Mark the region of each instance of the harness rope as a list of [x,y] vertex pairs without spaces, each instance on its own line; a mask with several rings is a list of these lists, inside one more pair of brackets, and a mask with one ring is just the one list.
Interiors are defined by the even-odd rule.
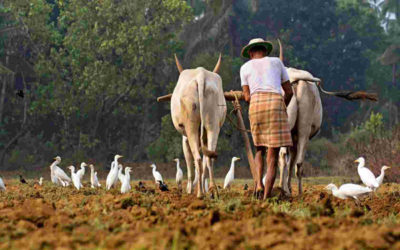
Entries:
[[236,128],[237,130],[242,131],[249,133],[251,133],[251,130],[241,128],[235,123],[234,122],[230,116],[233,112],[238,112],[239,110],[242,114],[242,109],[237,96],[234,92],[233,94],[235,98],[235,101],[232,101],[232,103],[234,107],[229,113],[227,117],[232,126]]

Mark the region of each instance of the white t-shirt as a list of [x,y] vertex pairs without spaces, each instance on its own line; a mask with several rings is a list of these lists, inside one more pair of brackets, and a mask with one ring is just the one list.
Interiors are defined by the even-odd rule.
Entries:
[[270,92],[277,93],[282,95],[283,93],[281,88],[281,84],[289,80],[289,77],[285,67],[279,58],[275,57],[262,57],[264,58],[250,60],[243,65],[240,70],[241,86],[248,85],[250,90],[250,95],[256,92]]

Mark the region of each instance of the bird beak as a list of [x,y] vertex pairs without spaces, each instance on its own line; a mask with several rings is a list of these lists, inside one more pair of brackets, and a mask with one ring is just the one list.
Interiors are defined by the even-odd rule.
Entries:
[[242,159],[240,158],[236,159],[239,161]]
[[388,166],[387,169],[388,169],[392,168]]
[[353,162],[357,163],[360,161],[356,160]]

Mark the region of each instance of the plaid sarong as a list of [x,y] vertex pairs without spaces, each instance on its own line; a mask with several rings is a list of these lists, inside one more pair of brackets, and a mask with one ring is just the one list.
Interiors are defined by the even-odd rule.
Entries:
[[283,98],[280,94],[269,92],[256,92],[251,97],[249,112],[249,117],[251,130],[253,141],[255,146],[262,146],[275,148],[276,147],[292,146],[292,141],[286,108]]

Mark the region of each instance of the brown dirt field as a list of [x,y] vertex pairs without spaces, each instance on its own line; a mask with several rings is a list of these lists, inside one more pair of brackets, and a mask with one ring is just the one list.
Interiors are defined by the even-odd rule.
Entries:
[[154,189],[154,185],[151,181],[144,182],[149,192],[143,193],[134,189],[138,182],[132,182],[133,190],[128,194],[120,194],[118,188],[107,192],[103,189],[90,189],[88,183],[79,191],[70,187],[64,188],[55,186],[47,181],[43,187],[21,184],[14,180],[5,180],[8,191],[0,193],[0,249],[43,249],[52,248],[75,249],[129,249],[133,248],[154,249],[235,249],[262,249],[266,248],[287,249],[400,249],[400,184],[384,184],[372,198],[366,196],[361,207],[356,206],[353,201],[336,199],[323,190],[324,185],[305,184],[305,194],[301,197],[281,199],[277,196],[265,202],[253,199],[249,191],[243,191],[243,183],[249,181],[237,181],[231,190],[220,190],[220,199],[205,198],[199,201],[194,195],[180,194],[171,180],[169,183],[171,192],[162,192]]

